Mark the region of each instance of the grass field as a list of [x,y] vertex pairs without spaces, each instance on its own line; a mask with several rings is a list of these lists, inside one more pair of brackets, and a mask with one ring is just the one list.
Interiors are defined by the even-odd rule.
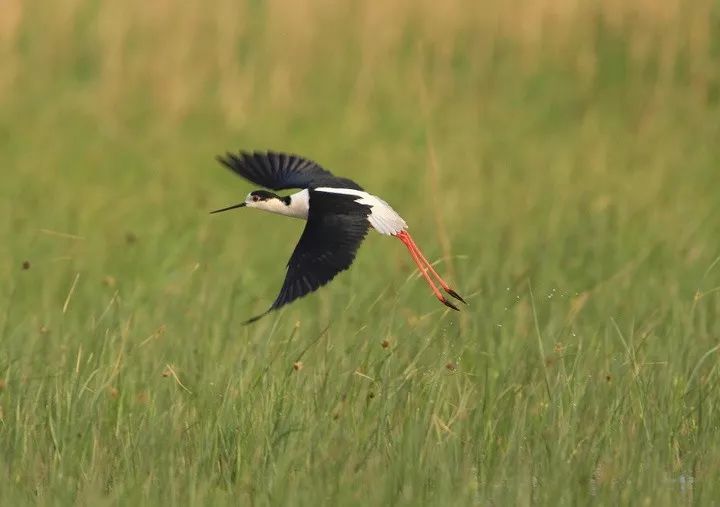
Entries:
[[[4,0],[0,13],[0,505],[717,505],[720,498],[720,52],[719,11],[712,0],[617,1],[415,2],[247,1],[127,2]],[[401,243],[372,233],[353,266],[327,287],[250,327],[239,323],[268,308],[281,284],[284,267],[303,223],[250,211],[210,216],[207,211],[239,201],[252,187],[215,163],[215,154],[236,148],[285,150],[304,154],[384,197],[406,218],[417,242],[471,304],[458,315],[437,303],[419,276]]]

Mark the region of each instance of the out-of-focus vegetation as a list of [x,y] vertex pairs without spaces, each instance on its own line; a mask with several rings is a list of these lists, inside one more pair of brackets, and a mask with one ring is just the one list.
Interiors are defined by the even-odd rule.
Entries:
[[[712,0],[448,2],[153,1],[5,0],[0,6],[0,358],[0,504],[460,505],[709,504],[719,497],[718,358],[720,339],[720,151],[720,12]],[[303,223],[248,211],[209,217],[206,211],[240,200],[252,187],[215,163],[214,155],[237,148],[286,150],[305,155],[387,199],[409,221],[414,237],[471,304],[457,315],[434,301],[400,243],[371,234],[352,269],[321,291],[250,327],[239,324],[271,303]]]

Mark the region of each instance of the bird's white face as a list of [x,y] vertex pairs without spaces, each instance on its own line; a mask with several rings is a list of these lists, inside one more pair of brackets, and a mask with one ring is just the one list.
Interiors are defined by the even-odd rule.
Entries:
[[265,211],[295,218],[307,219],[309,207],[309,195],[307,190],[303,190],[290,196],[282,197],[267,191],[260,190],[249,193],[244,202],[245,207],[256,208]]
[[260,203],[264,201],[259,197],[260,196],[254,195],[252,192],[247,195],[245,200],[244,202],[246,207],[258,208]]
[[268,192],[266,194],[255,191],[248,194],[244,202],[246,207],[259,209],[272,212],[277,212],[287,205],[277,196]]
[[290,217],[306,219],[308,215],[308,195],[306,190],[288,197],[281,197],[271,192],[261,190],[257,190],[248,194],[244,202],[246,207],[255,208],[265,211]]

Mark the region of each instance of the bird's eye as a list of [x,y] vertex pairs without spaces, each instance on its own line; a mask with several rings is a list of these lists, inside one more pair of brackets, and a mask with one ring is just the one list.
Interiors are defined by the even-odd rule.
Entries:
[[252,198],[253,202],[256,202],[260,200],[260,199],[257,195],[253,195]]

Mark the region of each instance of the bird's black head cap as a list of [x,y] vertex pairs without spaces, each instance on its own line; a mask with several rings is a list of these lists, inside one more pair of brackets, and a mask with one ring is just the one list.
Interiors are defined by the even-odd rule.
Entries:
[[283,202],[287,205],[290,205],[291,200],[290,196],[286,196],[282,197],[272,192],[265,190],[261,189],[250,192],[249,197],[254,201],[266,201],[272,199],[277,199]]
[[261,189],[250,192],[250,196],[257,199],[252,200],[268,200],[274,198],[281,198],[276,194],[266,190]]
[[279,200],[288,206],[291,204],[291,197],[289,196],[282,197],[272,192],[261,189],[260,190],[256,190],[249,193],[244,202],[237,204],[213,211],[210,213],[217,213],[248,206],[249,207],[257,207],[257,204],[275,199]]

